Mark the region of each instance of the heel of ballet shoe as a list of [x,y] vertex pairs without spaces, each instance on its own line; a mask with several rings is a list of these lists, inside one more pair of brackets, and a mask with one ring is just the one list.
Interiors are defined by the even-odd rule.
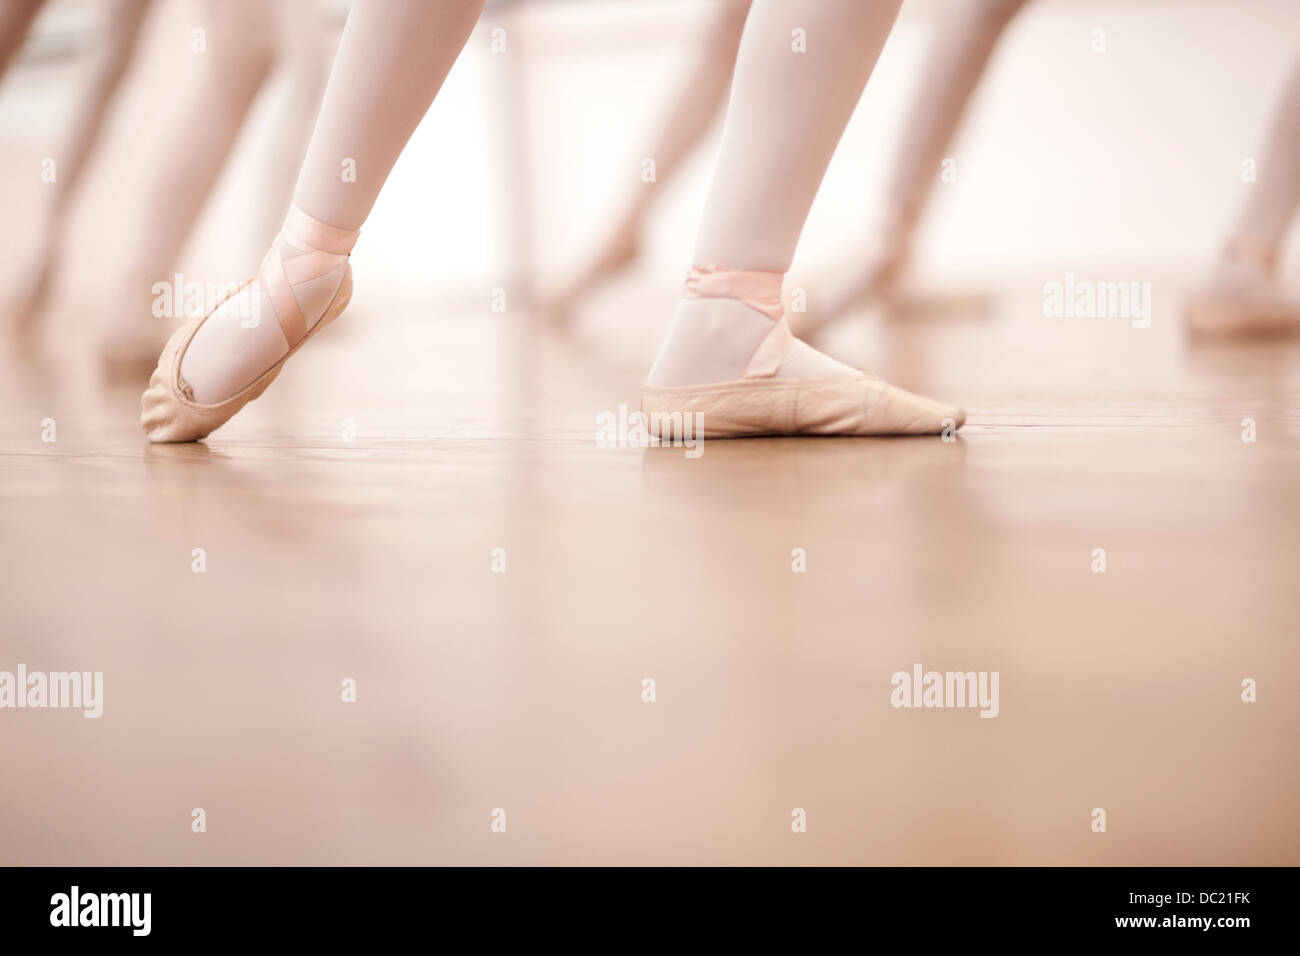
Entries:
[[353,294],[353,275],[350,262],[345,268],[343,277],[333,299],[320,319],[312,329],[312,334],[334,321],[349,305]]

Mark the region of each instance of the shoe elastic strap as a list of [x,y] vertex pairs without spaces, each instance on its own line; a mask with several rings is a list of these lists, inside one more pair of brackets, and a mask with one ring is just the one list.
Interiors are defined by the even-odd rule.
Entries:
[[284,239],[304,254],[284,260],[275,243],[261,264],[256,280],[258,287],[267,290],[273,309],[290,348],[296,345],[307,335],[308,330],[305,318],[292,291],[292,286],[326,275],[346,260],[359,235],[359,230],[343,230],[315,220],[296,206],[291,206],[282,231]]
[[751,359],[744,373],[745,378],[765,378],[774,376],[794,340],[782,302],[781,292],[784,275],[780,272],[756,270],[735,270],[723,265],[692,266],[687,275],[683,294],[685,298],[727,298],[739,301],[772,318],[775,324]]

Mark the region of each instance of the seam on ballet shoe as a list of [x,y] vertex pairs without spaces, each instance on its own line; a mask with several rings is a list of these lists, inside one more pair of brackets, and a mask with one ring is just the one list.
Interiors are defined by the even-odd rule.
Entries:
[[349,294],[347,302],[338,308],[340,312],[350,302],[351,284],[351,270],[349,262],[339,287],[319,319],[298,343],[290,347],[286,354],[233,396],[218,403],[207,405],[192,401],[192,389],[189,400],[178,390],[181,382],[180,371],[184,356],[194,336],[202,325],[221,303],[217,306],[195,326],[179,349],[175,361],[175,374],[176,396],[180,403],[195,412],[209,414],[222,411],[232,403],[242,398],[261,383],[266,376],[273,373],[277,375],[280,369],[288,359],[331,320],[326,318],[336,306],[346,286]]

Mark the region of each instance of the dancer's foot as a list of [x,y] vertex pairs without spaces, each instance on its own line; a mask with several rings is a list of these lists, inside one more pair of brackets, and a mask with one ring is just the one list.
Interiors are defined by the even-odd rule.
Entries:
[[860,306],[875,305],[891,308],[900,292],[901,280],[909,268],[916,214],[893,211],[886,214],[882,223],[876,227],[874,245],[859,264],[837,272],[838,279],[824,284],[797,323],[798,334],[814,340]]
[[633,262],[639,253],[639,244],[635,227],[632,223],[624,223],[618,227],[614,233],[606,239],[592,259],[558,290],[546,297],[542,304],[542,311],[549,324],[557,328],[562,328],[570,324],[575,307],[586,294]]
[[[155,366],[159,351],[167,340],[171,321],[153,314],[147,297],[137,293],[141,289],[147,289],[151,286],[142,280],[129,284],[130,293],[124,292],[112,300],[121,303],[118,313],[109,315],[100,335],[99,349],[104,371],[109,380],[137,383],[146,380]],[[125,303],[130,303],[134,308],[125,308]]]
[[58,271],[58,258],[51,239],[44,239],[41,244],[41,250],[37,257],[34,271],[20,292],[17,299],[9,310],[12,316],[11,329],[14,335],[21,339],[30,339],[34,338],[44,316],[51,297],[55,277]]
[[263,392],[278,375],[288,357],[344,310],[353,291],[348,257],[359,233],[322,224],[294,206],[258,273],[204,317],[187,322],[168,340],[142,400],[142,424],[151,442],[193,441],[205,437]]
[[825,290],[822,304],[818,311],[821,328],[833,324],[860,306],[872,304],[888,307],[893,304],[900,288],[899,280],[908,269],[909,258],[906,247],[898,245],[880,251],[860,269],[848,274],[848,279]]
[[1190,331],[1197,335],[1220,337],[1244,337],[1300,334],[1300,301],[1284,295],[1277,282],[1272,253],[1234,239],[1209,283],[1189,299],[1185,311],[1185,320]]
[[961,408],[914,395],[828,357],[792,336],[781,302],[781,273],[731,270],[721,265],[692,269],[687,280],[685,296],[643,390],[642,410],[650,415],[652,432],[658,422],[680,428],[683,416],[692,416],[695,437],[711,438],[766,434],[852,435],[933,434],[957,430],[966,420]]

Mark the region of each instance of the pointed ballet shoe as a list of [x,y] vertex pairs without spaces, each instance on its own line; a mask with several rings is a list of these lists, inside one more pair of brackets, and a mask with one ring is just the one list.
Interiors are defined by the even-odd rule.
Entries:
[[320,319],[282,358],[241,391],[220,403],[205,405],[194,402],[190,388],[180,375],[182,360],[195,334],[211,314],[188,322],[174,333],[165,346],[142,399],[141,424],[150,442],[157,443],[196,441],[205,437],[232,417],[246,405],[260,396],[276,378],[289,358],[344,310],[350,301],[353,289],[351,264],[346,267],[339,289]]
[[125,323],[112,325],[100,344],[100,359],[105,373],[109,381],[139,381],[150,375],[156,364],[160,346],[165,347],[166,330],[157,319],[150,324],[128,327]]
[[[349,257],[360,231],[346,230],[320,222],[293,204],[279,236],[254,276],[223,301],[248,289],[265,291],[288,348],[287,353],[236,394],[214,404],[199,404],[181,374],[184,357],[198,331],[222,303],[199,319],[187,323],[174,333],[165,346],[142,399],[142,425],[151,443],[196,441],[211,433],[266,390],[292,355],[345,309],[352,295],[352,273]],[[339,285],[323,314],[311,325],[302,311],[293,287],[328,275],[341,267],[342,273]],[[284,259],[281,242],[300,254]]]
[[966,422],[962,408],[915,395],[885,382],[868,372],[820,378],[782,378],[776,376],[786,356],[797,342],[790,329],[781,298],[782,273],[732,270],[724,266],[692,267],[683,292],[686,298],[716,297],[736,299],[773,319],[774,325],[752,357],[741,379],[697,385],[673,386],[643,385],[641,408],[649,433],[661,439],[682,437],[684,427],[694,438],[722,438],[764,435],[840,435],[861,436],[937,434],[954,432]]
[[864,372],[856,375],[814,379],[745,379],[698,386],[643,386],[641,407],[649,432],[661,438],[673,438],[672,429],[680,435],[684,422],[689,422],[695,438],[722,438],[767,435],[841,435],[862,436],[938,434],[960,428],[966,420],[962,408],[915,395]]

